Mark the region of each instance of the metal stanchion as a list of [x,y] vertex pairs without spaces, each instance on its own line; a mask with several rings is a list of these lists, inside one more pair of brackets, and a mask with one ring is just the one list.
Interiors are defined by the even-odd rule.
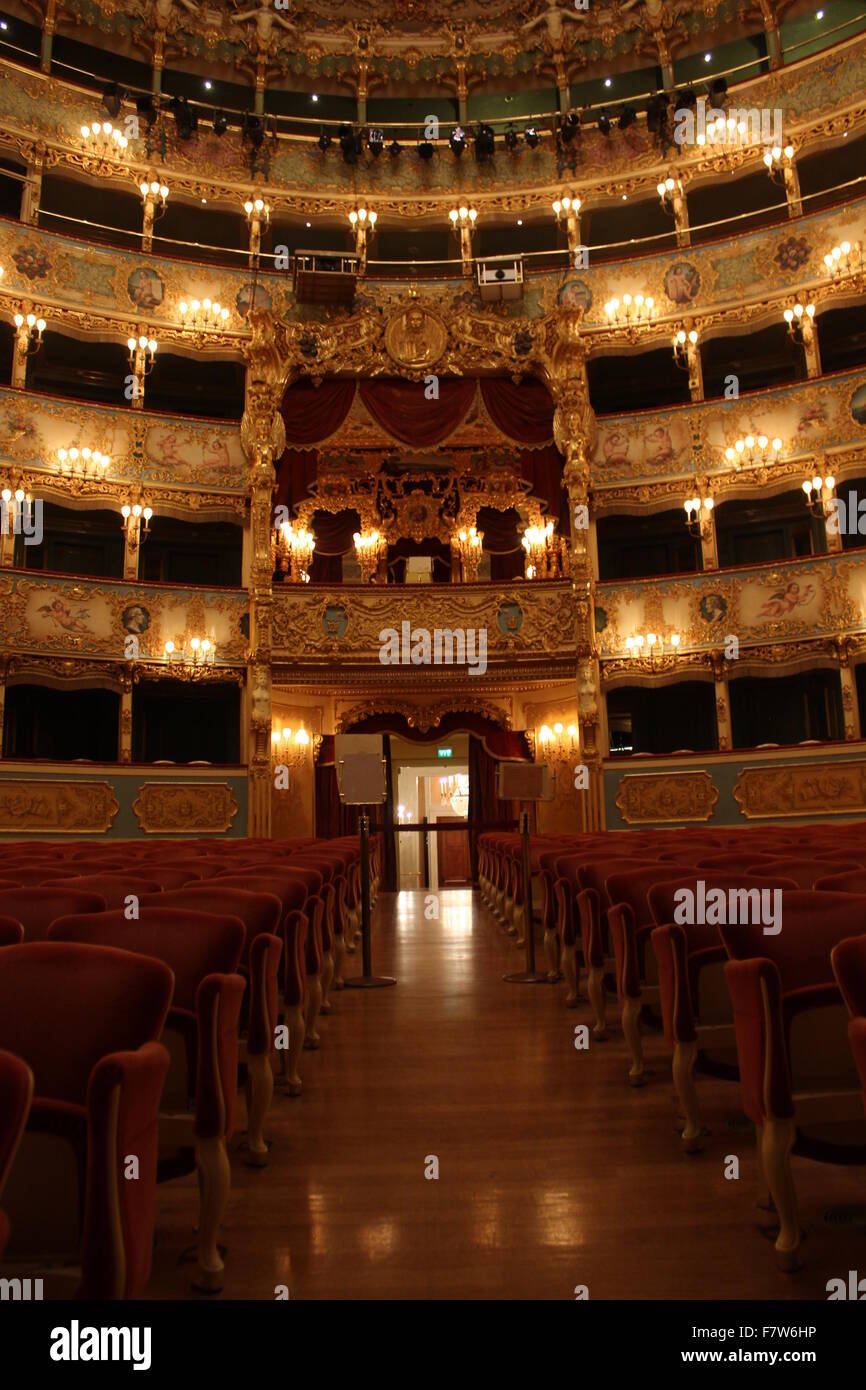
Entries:
[[537,973],[535,966],[535,950],[529,834],[529,819],[528,812],[523,812],[521,816],[522,883],[523,891],[525,951],[526,955],[526,967],[524,971],[509,973],[503,976],[504,982],[515,983],[551,983],[546,974]]
[[395,977],[380,977],[372,975],[372,951],[371,928],[369,840],[370,820],[366,812],[361,812],[360,819],[362,941],[362,975],[358,977],[347,977],[344,982],[346,988],[369,988],[382,987],[396,984]]

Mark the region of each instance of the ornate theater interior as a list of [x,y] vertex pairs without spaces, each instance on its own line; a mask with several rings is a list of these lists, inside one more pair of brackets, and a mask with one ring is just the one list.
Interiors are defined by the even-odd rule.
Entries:
[[825,1301],[865,1296],[866,1163],[866,4],[847,0],[379,0],[6,0],[0,22],[0,1284],[4,1299],[146,1300],[152,1305],[293,1300]]

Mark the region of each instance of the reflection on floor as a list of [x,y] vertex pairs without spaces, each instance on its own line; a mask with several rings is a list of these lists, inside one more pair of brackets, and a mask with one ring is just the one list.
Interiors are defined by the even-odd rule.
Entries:
[[[419,892],[381,898],[375,913],[373,971],[397,976],[396,988],[336,994],[333,1014],[321,1022],[322,1048],[303,1057],[304,1097],[294,1101],[276,1092],[270,1127],[273,1147],[269,1169],[250,1170],[233,1154],[233,1187],[226,1225],[226,1298],[273,1299],[275,1285],[287,1284],[292,1299],[573,1298],[576,1284],[588,1286],[590,1298],[826,1298],[826,1280],[863,1266],[864,1227],[825,1223],[826,1207],[866,1202],[864,1170],[832,1168],[797,1159],[806,1267],[794,1277],[776,1272],[772,1246],[754,1227],[755,1141],[749,1129],[737,1124],[738,1090],[729,1083],[699,1078],[712,1131],[703,1153],[689,1159],[679,1153],[669,1063],[660,1039],[650,1034],[646,1053],[655,1073],[644,1091],[627,1088],[624,1044],[616,1027],[608,1042],[579,1053],[573,1046],[575,1025],[589,1020],[588,1007],[566,1010],[563,986],[506,986],[501,975],[522,965],[519,952],[470,891],[456,890],[431,899]],[[160,1188],[152,1297],[189,1297],[189,1272],[175,1261],[190,1239],[194,1181],[186,1179]],[[741,1180],[725,1180],[725,1157],[741,1156]],[[360,952],[347,959],[347,974],[360,973]],[[435,1155],[439,1180],[424,1178]]]

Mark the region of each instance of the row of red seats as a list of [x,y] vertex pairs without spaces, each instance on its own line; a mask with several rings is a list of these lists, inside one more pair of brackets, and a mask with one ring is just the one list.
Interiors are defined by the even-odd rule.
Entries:
[[[596,1040],[608,1036],[607,981],[614,978],[632,1086],[645,1085],[643,1029],[659,1022],[672,1057],[672,1076],[684,1117],[682,1145],[687,1153],[702,1148],[704,1131],[694,1073],[699,1057],[705,1069],[739,1082],[745,1111],[757,1128],[759,1168],[770,1194],[762,1200],[780,1226],[775,1248],[783,1269],[799,1265],[800,1233],[790,1158],[792,1151],[830,1162],[866,1162],[866,825],[751,828],[726,831],[684,830],[531,838],[532,910],[524,902],[520,837],[490,833],[479,839],[480,888],[490,910],[518,940],[536,919],[543,925],[550,979],[567,978],[566,1005],[577,1006],[583,975]],[[686,906],[710,901],[713,910],[687,913]]]
[[[135,1297],[149,1280],[158,1182],[197,1170],[200,1190],[196,1286],[210,1293],[221,1289],[224,1269],[217,1239],[230,1188],[229,1141],[233,1134],[240,1066],[247,1097],[246,1161],[259,1168],[267,1163],[266,1125],[276,1070],[288,1096],[301,1095],[301,1049],[319,1046],[318,1016],[331,1010],[330,990],[342,987],[343,961],[360,932],[360,865],[357,839],[209,840],[5,844],[0,903],[0,1189],[7,1215],[0,1212],[0,1249],[13,1273],[25,1264],[77,1273],[79,1297]],[[381,845],[372,841],[372,892],[379,890]]]

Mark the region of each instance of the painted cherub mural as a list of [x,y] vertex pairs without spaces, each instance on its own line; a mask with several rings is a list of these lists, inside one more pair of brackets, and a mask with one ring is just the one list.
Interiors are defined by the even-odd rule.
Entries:
[[60,627],[64,632],[75,633],[86,633],[90,630],[87,621],[90,610],[82,609],[75,611],[66,604],[59,596],[52,601],[40,606],[38,610],[39,614]]
[[610,464],[621,464],[628,461],[629,437],[627,430],[621,429],[613,429],[603,435],[602,450],[605,461]]
[[646,460],[648,464],[661,464],[673,462],[675,452],[669,429],[662,424],[647,433],[644,440]]
[[791,581],[786,587],[774,590],[766,600],[758,613],[758,618],[774,618],[784,616],[809,603],[815,594],[815,586],[811,582],[801,587],[799,581]]

